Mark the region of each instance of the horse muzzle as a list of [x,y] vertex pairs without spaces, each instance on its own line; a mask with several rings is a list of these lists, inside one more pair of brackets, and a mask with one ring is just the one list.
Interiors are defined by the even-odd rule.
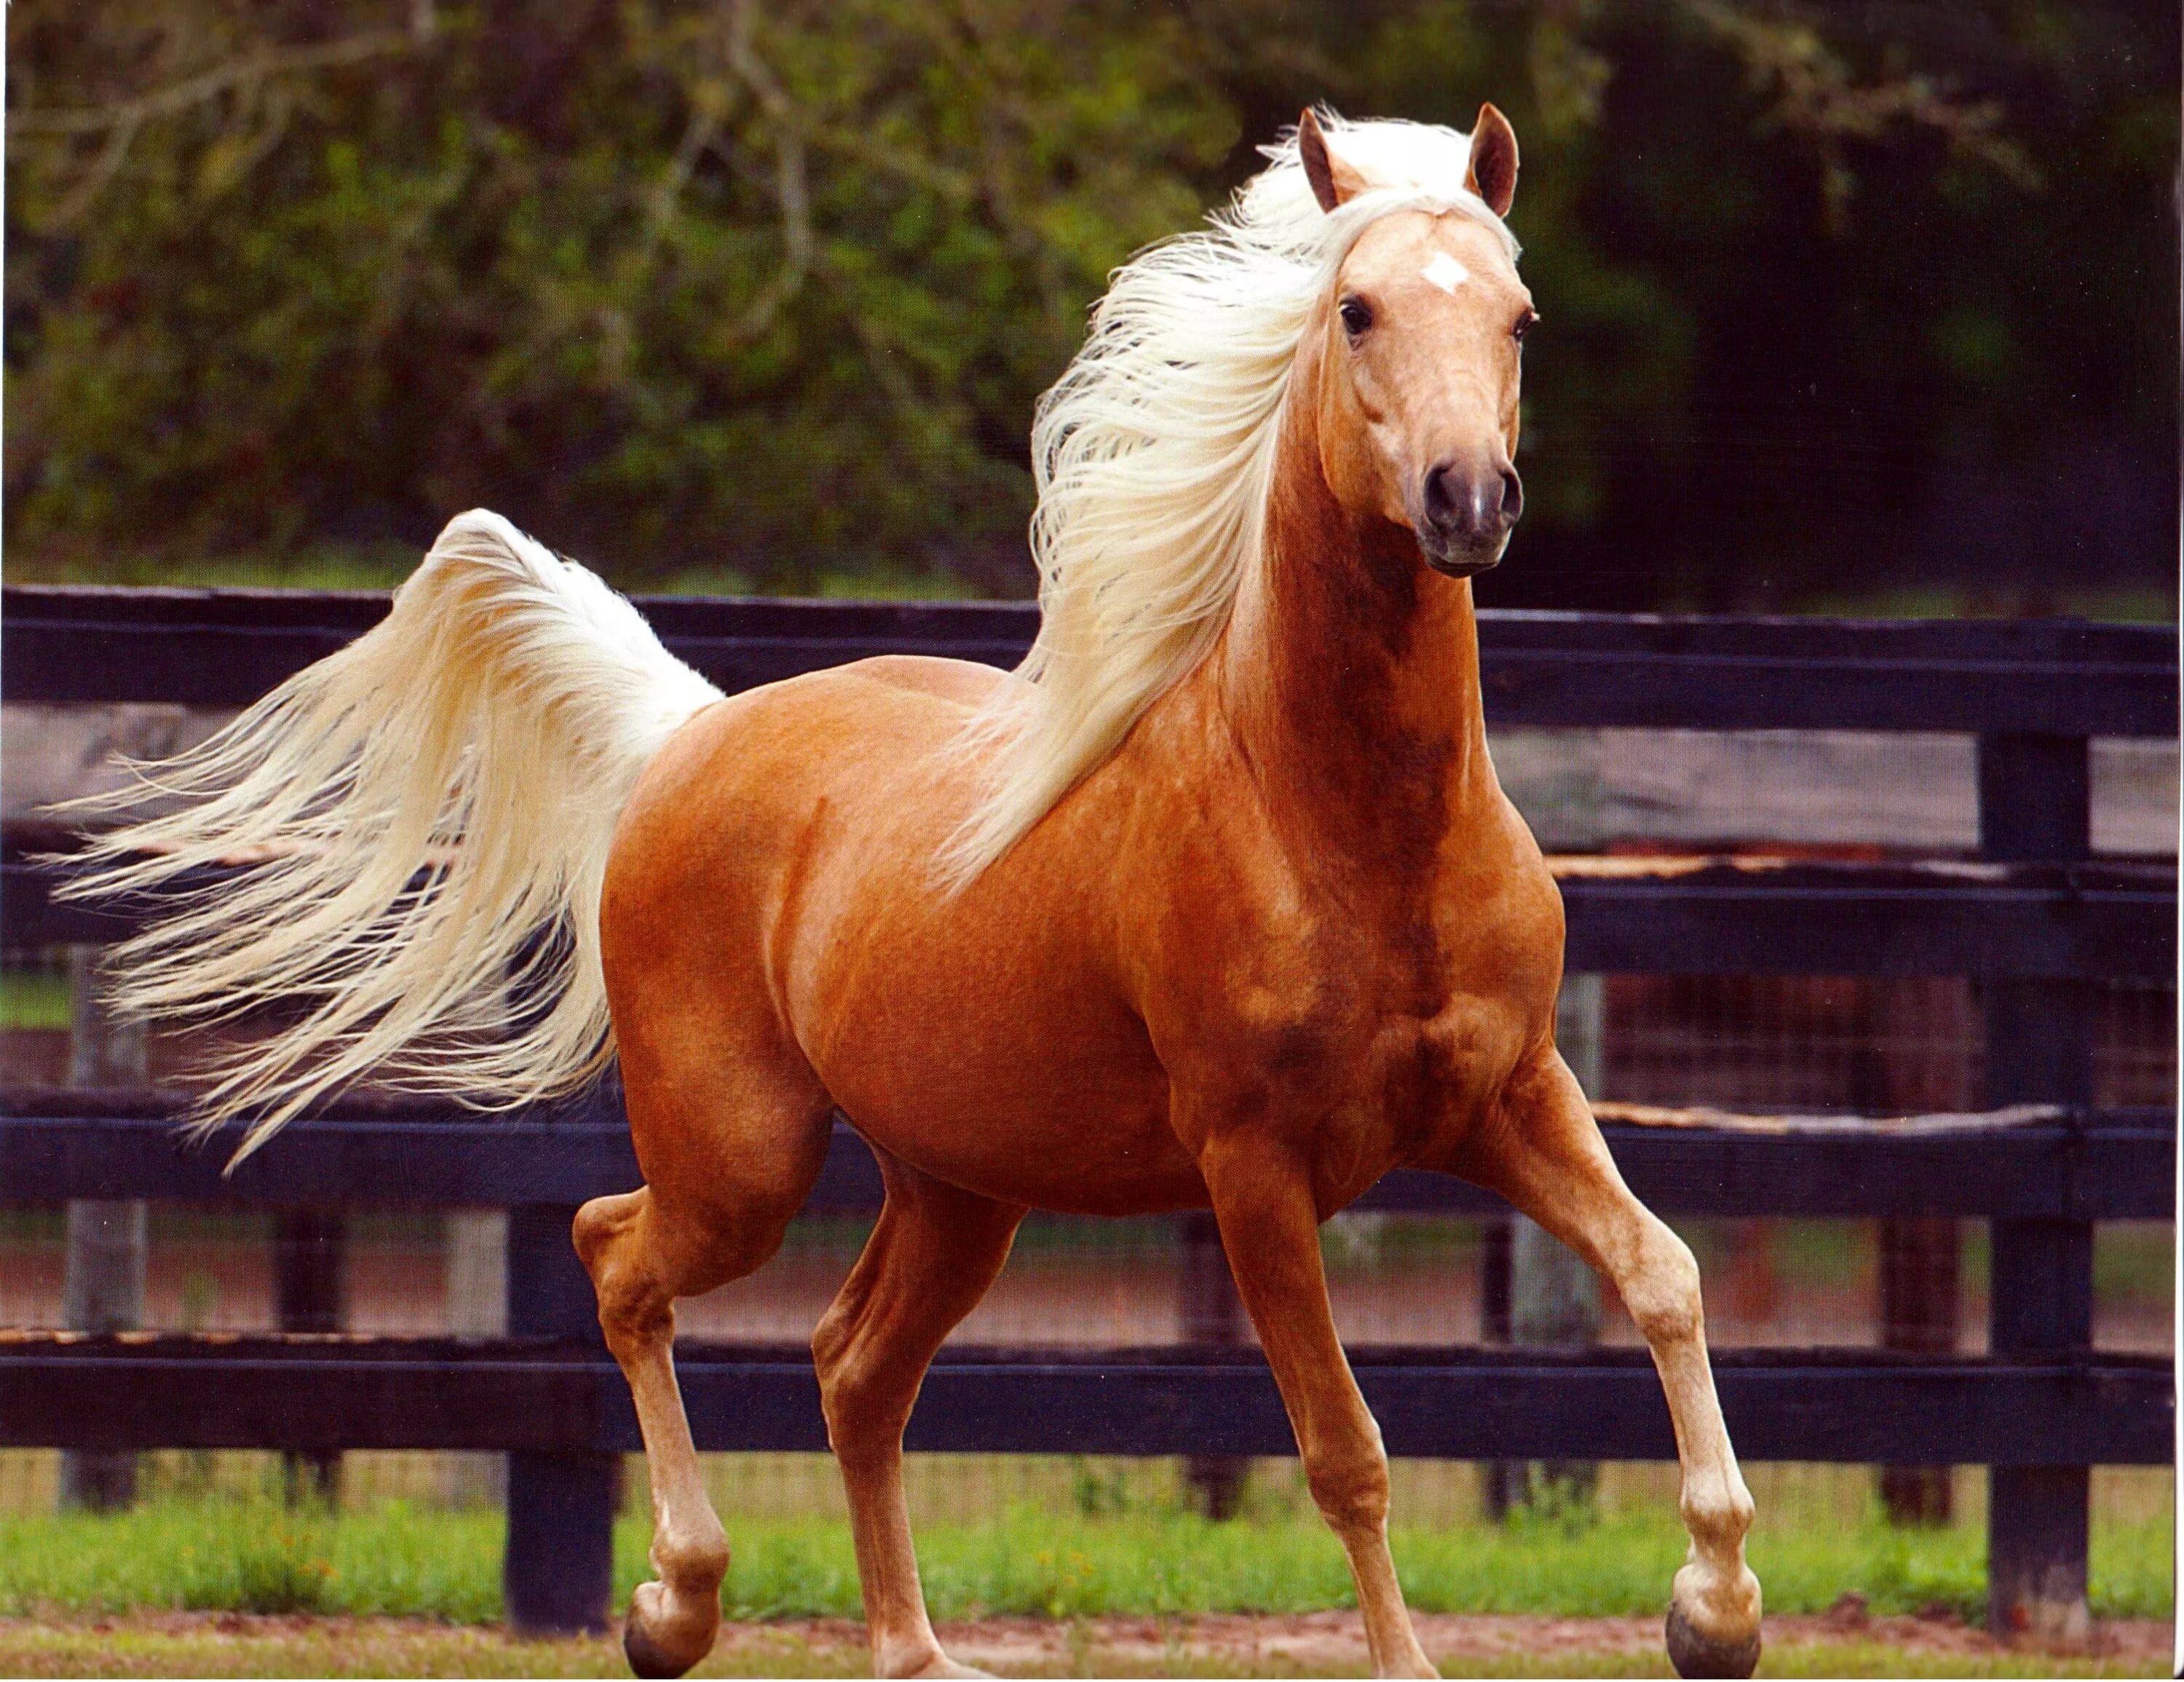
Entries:
[[1511,532],[1524,508],[1521,482],[1513,465],[1496,451],[1494,457],[1471,463],[1446,460],[1428,471],[1421,485],[1419,514],[1414,526],[1424,557],[1435,570],[1450,576],[1468,577],[1490,569],[1500,561]]

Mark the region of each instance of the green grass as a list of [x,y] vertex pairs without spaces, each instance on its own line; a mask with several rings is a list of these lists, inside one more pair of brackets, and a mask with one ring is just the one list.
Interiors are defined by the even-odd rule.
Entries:
[[289,1612],[391,1613],[472,1623],[491,1622],[500,1616],[501,1518],[490,1511],[428,1511],[398,1502],[341,1512],[290,1511],[275,1501],[168,1496],[116,1513],[0,1514],[0,1615],[110,1612],[150,1609]]
[[[156,1609],[397,1615],[481,1624],[499,1617],[500,1518],[491,1511],[442,1511],[394,1502],[339,1512],[288,1511],[274,1500],[168,1496],[120,1514],[0,1514],[0,1616],[81,1615]],[[1301,1612],[1351,1605],[1351,1589],[1339,1548],[1316,1518],[1303,1516],[1222,1524],[1173,1511],[1088,1516],[1021,1507],[985,1523],[926,1524],[918,1540],[925,1589],[937,1618],[1018,1613],[1060,1618],[1232,1612]],[[1596,1615],[1658,1612],[1685,1545],[1671,1510],[1609,1512],[1582,1523],[1537,1518],[1396,1532],[1394,1548],[1408,1598],[1419,1611]],[[1942,1606],[1975,1617],[1982,1601],[1982,1542],[1975,1526],[1904,1532],[1870,1517],[1858,1523],[1761,1529],[1750,1551],[1774,1612],[1823,1612],[1847,1591],[1864,1595],[1876,1615]],[[735,1560],[722,1596],[738,1619],[861,1615],[848,1527],[838,1519],[734,1520]],[[2092,1565],[2093,1610],[2103,1616],[2168,1617],[2172,1608],[2169,1518],[2153,1513],[2096,1524]],[[631,1514],[616,1528],[616,1601],[644,1576],[649,1521]]]

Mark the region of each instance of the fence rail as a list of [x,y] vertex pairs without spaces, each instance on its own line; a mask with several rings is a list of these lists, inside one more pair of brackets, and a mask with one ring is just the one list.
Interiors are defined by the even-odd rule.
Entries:
[[[2068,736],[2169,737],[2178,732],[2177,650],[2175,635],[2158,627],[2048,621],[1878,621],[1483,611],[1479,615],[1483,685],[1490,721],[1502,725],[2008,732]],[[387,612],[387,596],[366,593],[12,587],[5,590],[0,654],[8,700],[48,703],[133,701],[239,706],[370,628]],[[1037,610],[1017,604],[788,602],[638,597],[638,604],[671,651],[730,691],[877,654],[914,652],[1012,665],[1030,645]]]
[[[0,1399],[0,1440],[81,1447],[513,1450],[531,1453],[621,1453],[642,1448],[626,1384],[610,1359],[578,1340],[46,1334],[13,1336],[3,1345],[11,1383]],[[1730,1428],[1744,1457],[1925,1465],[1969,1457],[2006,1468],[2170,1462],[2173,1443],[2169,1364],[2163,1357],[2106,1355],[2071,1362],[1919,1357],[1874,1351],[1717,1351],[1716,1380]],[[1295,1440],[1270,1373],[1253,1348],[1172,1345],[1150,1349],[1055,1351],[956,1346],[944,1351],[927,1380],[905,1442],[913,1451],[1290,1456]],[[1362,1348],[1351,1351],[1353,1368],[1395,1456],[1672,1460],[1675,1443],[1658,1377],[1645,1351]],[[809,1351],[803,1347],[681,1341],[677,1371],[699,1448],[707,1451],[824,1451],[827,1442]]]
[[[1927,975],[2164,981],[2176,968],[2175,871],[2146,864],[2016,865],[1819,863],[1748,857],[1613,862],[1635,867],[1607,877],[1590,873],[1590,859],[1555,860],[1567,920],[1566,966],[1574,972]],[[142,916],[53,899],[57,874],[20,855],[0,860],[0,944],[14,949],[112,942],[131,933]]]
[[[1972,732],[1979,737],[1981,860],[1859,866],[1744,860],[1558,860],[1573,971],[1975,976],[1984,983],[1991,1115],[1906,1122],[1758,1117],[1603,1129],[1639,1194],[1667,1213],[1962,1217],[1993,1225],[1992,1356],[1976,1360],[1796,1350],[1719,1355],[1719,1388],[1741,1449],[1751,1457],[1988,1465],[1993,1615],[2013,1627],[2029,1604],[2083,1596],[2089,1464],[2169,1457],[2174,1395],[2166,1364],[2092,1350],[2092,1223],[2172,1215],[2175,1112],[2093,1107],[2091,987],[2103,980],[2167,980],[2176,961],[2174,866],[2088,862],[2089,738],[2177,733],[2177,642],[2168,630],[2064,623],[1887,623],[1481,613],[1485,705],[1493,725]],[[226,1178],[221,1152],[179,1144],[175,1094],[0,1092],[0,1199],[144,1198],[231,1204],[502,1204],[510,1207],[509,1338],[485,1340],[10,1335],[0,1340],[0,1442],[73,1446],[460,1447],[510,1451],[507,1598],[512,1620],[543,1629],[597,1624],[604,1616],[616,1452],[636,1445],[626,1391],[599,1345],[588,1287],[566,1238],[573,1205],[638,1180],[616,1093],[505,1121],[428,1106],[347,1101],[299,1124]],[[0,695],[11,703],[243,703],[377,621],[385,597],[346,593],[14,588],[0,602]],[[1145,1351],[950,1351],[933,1372],[909,1431],[913,1449],[1287,1455],[1294,1445],[1256,1354],[1184,1346]],[[1652,1457],[1673,1452],[1657,1381],[1641,1353],[1357,1350],[1357,1369],[1394,1452],[1460,1456]],[[879,652],[916,652],[1011,663],[1036,626],[1025,606],[654,600],[640,604],[670,648],[729,690]],[[702,1448],[822,1447],[811,1362],[802,1351],[687,1344],[677,1362]],[[16,835],[0,862],[0,944],[113,940],[127,922],[57,904]],[[870,1153],[841,1127],[813,1198],[814,1210],[870,1211],[880,1192]],[[1442,1177],[1394,1173],[1365,1207],[1486,1214],[1499,1200]]]
[[[340,1106],[288,1127],[280,1143],[225,1173],[228,1141],[188,1142],[173,1123],[187,1103],[179,1093],[0,1090],[0,1187],[46,1199],[148,1199],[240,1207],[345,1203],[421,1206],[570,1205],[632,1187],[640,1178],[617,1097],[610,1092],[543,1117],[493,1118],[421,1103]],[[1691,1216],[1942,1216],[1974,1219],[2159,1219],[2170,1217],[2176,1153],[2172,1111],[2146,1107],[2083,1111],[2036,1107],[1981,1125],[1969,1117],[1941,1131],[1920,1127],[1921,1118],[1826,1118],[1826,1130],[1791,1131],[1784,1117],[1751,1118],[1786,1131],[1606,1122],[1602,1128],[1625,1179],[1658,1213]],[[1400,1170],[1385,1177],[1353,1206],[1381,1211],[1479,1216],[1507,1212],[1498,1196],[1449,1176]],[[841,1121],[806,1210],[817,1215],[877,1212],[883,1184],[868,1147]]]

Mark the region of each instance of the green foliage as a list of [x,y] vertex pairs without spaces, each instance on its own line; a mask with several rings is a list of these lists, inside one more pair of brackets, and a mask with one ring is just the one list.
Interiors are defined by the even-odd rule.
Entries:
[[[408,520],[490,498],[526,522],[621,560],[630,576],[720,564],[808,589],[820,556],[916,565],[936,541],[959,558],[1016,543],[1029,498],[1020,448],[989,452],[980,440],[1020,431],[1028,398],[1066,357],[1109,265],[1197,213],[1189,175],[1220,156],[1234,132],[1190,88],[1188,46],[1168,24],[1113,28],[1112,8],[1003,3],[970,29],[949,8],[875,0],[777,26],[733,7],[515,8],[442,8],[433,36],[301,83],[279,131],[247,166],[235,140],[273,118],[206,105],[156,125],[90,209],[70,215],[70,142],[11,156],[11,289],[22,309],[9,387],[12,534],[40,552],[284,549],[380,517]],[[94,25],[11,14],[12,42],[57,81],[53,103],[75,104],[95,55],[192,62],[183,36],[230,9],[216,3],[103,13]],[[384,22],[363,5],[345,8],[353,33]]]
[[2165,593],[2169,562],[2129,549],[2174,509],[2175,246],[2165,199],[2176,156],[2174,8],[1966,7],[1947,31],[1896,13],[1814,25],[1763,0],[1655,0],[1507,8],[1412,0],[1329,9],[1259,0],[1146,8],[1117,0],[707,1],[348,0],[333,8],[217,0],[27,1],[9,9],[5,532],[10,574],[145,580],[208,570],[255,581],[386,582],[451,510],[486,501],[633,586],[905,593],[1021,592],[1031,404],[1064,364],[1111,267],[1218,201],[1306,100],[1465,125],[1489,94],[1515,119],[1526,161],[1514,221],[1545,316],[1526,400],[1527,535],[1489,599],[1726,606],[1877,585],[1934,562],[1902,535],[1962,472],[2074,481],[2095,458],[2118,462],[2107,527],[2013,537],[2028,557],[2070,562],[2052,590],[2134,567]]

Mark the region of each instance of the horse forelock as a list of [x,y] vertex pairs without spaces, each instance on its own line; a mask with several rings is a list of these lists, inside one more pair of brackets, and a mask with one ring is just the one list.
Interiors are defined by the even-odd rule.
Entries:
[[1040,579],[1041,630],[1025,660],[964,730],[957,747],[983,760],[982,797],[939,855],[942,877],[958,888],[977,877],[1110,754],[1149,705],[1204,660],[1226,623],[1244,579],[1258,562],[1289,381],[1301,337],[1355,243],[1373,224],[1403,210],[1460,214],[1496,231],[1513,265],[1520,249],[1501,218],[1465,186],[1470,136],[1446,128],[1403,121],[1351,121],[1319,113],[1329,142],[1366,178],[1368,188],[1327,213],[1312,196],[1293,131],[1264,151],[1271,162],[1203,226],[1156,243],[1114,271],[1078,353],[1036,407],[1031,443],[1038,500],[1029,536]]

